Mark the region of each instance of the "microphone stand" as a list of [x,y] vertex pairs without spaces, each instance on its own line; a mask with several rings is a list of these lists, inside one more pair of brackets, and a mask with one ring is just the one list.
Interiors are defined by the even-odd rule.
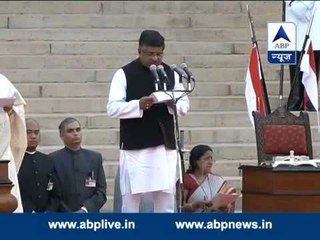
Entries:
[[[173,103],[172,109],[173,108],[174,125],[176,142],[177,155],[179,156],[178,162],[179,174],[179,184],[178,188],[179,192],[178,197],[179,195],[178,202],[178,212],[181,213],[183,208],[184,202],[184,183],[183,185],[184,179],[185,170],[184,159],[184,155],[185,151],[184,146],[184,130],[180,130],[178,118],[177,103],[181,97],[176,99],[174,94],[175,90],[173,89],[171,90]],[[192,92],[194,88],[190,90],[189,89],[176,91],[177,92],[184,92],[186,95],[191,93]],[[180,88],[182,85],[182,76],[179,76],[179,80]]]
[[176,141],[177,153],[179,157],[178,159],[179,179],[179,183],[178,190],[179,192],[178,197],[179,195],[178,202],[178,212],[181,213],[183,208],[184,202],[184,183],[183,185],[184,179],[185,170],[184,159],[183,140],[184,136],[184,132],[183,130],[179,131],[179,125],[177,109],[177,104],[176,106],[177,101],[174,97],[174,95],[173,94],[173,98],[174,104],[173,102],[174,122],[175,135]]
[[[279,91],[279,104],[280,108],[282,106],[283,94],[284,75],[284,66],[282,63],[280,66],[280,74]],[[286,5],[285,0],[282,0],[282,22],[285,22],[286,20]]]

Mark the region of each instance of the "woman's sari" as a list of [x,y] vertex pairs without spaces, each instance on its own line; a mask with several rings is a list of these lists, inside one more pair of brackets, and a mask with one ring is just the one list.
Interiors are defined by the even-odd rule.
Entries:
[[[186,199],[186,203],[191,203],[201,201],[209,201],[213,199],[217,193],[231,194],[236,192],[234,188],[229,185],[221,176],[213,174],[208,174],[206,178],[202,182],[198,182],[194,175],[190,173],[185,175],[184,182],[184,187],[188,194],[187,193]],[[234,207],[235,203],[233,203],[229,206],[226,206],[218,210],[225,211],[234,211]],[[197,210],[196,212],[201,212],[201,210]]]

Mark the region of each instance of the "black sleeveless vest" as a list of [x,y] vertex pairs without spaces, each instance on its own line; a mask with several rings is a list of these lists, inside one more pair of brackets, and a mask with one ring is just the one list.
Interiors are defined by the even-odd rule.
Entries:
[[[166,105],[162,103],[158,104],[154,104],[149,110],[144,110],[143,117],[141,118],[127,119],[120,119],[120,148],[127,150],[136,150],[165,144],[164,145],[170,149],[175,149],[176,147],[174,132],[174,125],[173,116],[169,113]],[[140,59],[136,59],[122,68],[125,74],[127,86],[126,95],[127,96],[126,101],[129,102],[129,101],[139,99],[144,96],[148,96],[155,91],[154,79],[150,70],[141,63]],[[168,65],[162,63],[169,79],[169,84],[168,89],[173,89],[174,85],[174,74]]]

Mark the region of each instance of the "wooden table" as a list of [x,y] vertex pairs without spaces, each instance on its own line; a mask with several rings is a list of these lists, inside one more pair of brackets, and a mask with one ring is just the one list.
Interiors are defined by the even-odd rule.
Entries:
[[320,212],[320,168],[316,168],[307,166],[293,167],[285,167],[283,166],[274,168],[270,166],[246,166],[244,165],[239,167],[242,171],[242,212]]

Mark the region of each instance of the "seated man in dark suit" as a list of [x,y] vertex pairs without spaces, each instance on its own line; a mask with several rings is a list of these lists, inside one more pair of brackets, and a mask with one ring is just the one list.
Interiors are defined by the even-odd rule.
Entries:
[[50,154],[53,157],[55,170],[54,176],[55,184],[54,191],[56,199],[55,205],[52,209],[53,211],[66,212],[90,213],[99,211],[106,201],[106,180],[102,162],[102,157],[100,153],[94,151],[83,149],[81,146],[82,136],[80,123],[77,119],[68,117],[59,124],[60,137],[64,143],[65,147]]
[[36,150],[40,140],[40,129],[39,125],[37,121],[33,119],[26,119],[26,123],[27,141],[28,145],[20,168],[18,174],[18,178],[19,182],[22,201],[24,212],[44,212],[49,204],[52,193],[53,183],[52,177],[53,171],[53,162],[52,158],[47,155]]

